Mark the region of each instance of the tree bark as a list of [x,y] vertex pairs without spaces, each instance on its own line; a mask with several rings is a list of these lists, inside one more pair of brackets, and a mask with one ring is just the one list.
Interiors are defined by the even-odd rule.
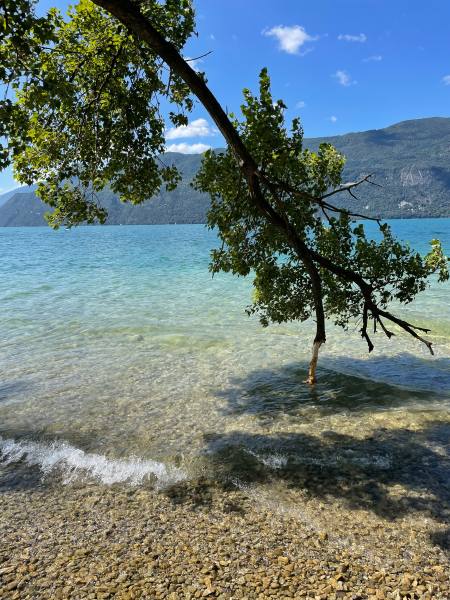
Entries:
[[317,366],[319,354],[319,350],[323,342],[316,339],[313,344],[312,356],[309,367],[308,376],[305,382],[311,385],[315,384],[317,382],[316,373]]

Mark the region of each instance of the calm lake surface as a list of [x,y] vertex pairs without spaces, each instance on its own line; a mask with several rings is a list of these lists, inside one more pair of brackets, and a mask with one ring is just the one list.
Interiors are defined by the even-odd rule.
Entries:
[[[399,437],[392,432],[419,431],[423,448],[448,448],[450,413],[450,285],[435,284],[412,305],[400,311],[411,321],[431,328],[437,356],[431,357],[423,346],[402,333],[390,341],[377,334],[375,351],[369,356],[355,324],[347,333],[329,326],[328,341],[321,355],[318,386],[303,386],[313,333],[311,324],[262,327],[243,312],[251,297],[251,281],[221,274],[212,279],[208,269],[209,252],[216,244],[215,234],[198,225],[87,227],[55,232],[45,228],[0,228],[0,452],[3,468],[22,477],[24,468],[40,469],[45,477],[62,476],[65,481],[81,480],[140,485],[148,481],[162,485],[203,473],[224,477],[239,485],[255,479],[255,472],[273,473],[300,464],[363,466],[380,470],[392,468]],[[394,232],[420,251],[426,252],[428,240],[439,237],[450,254],[450,218],[392,221]],[[321,448],[311,442],[314,438],[327,440]],[[364,443],[369,438],[380,442]]]

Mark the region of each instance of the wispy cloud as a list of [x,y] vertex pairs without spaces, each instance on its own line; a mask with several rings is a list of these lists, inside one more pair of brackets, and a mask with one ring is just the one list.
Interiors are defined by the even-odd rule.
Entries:
[[372,55],[368,57],[363,59],[363,62],[379,62],[384,58],[380,55]]
[[450,75],[447,75],[442,78],[442,83],[443,81],[444,85],[450,85]]
[[202,153],[211,148],[209,145],[201,143],[187,144],[189,143],[179,143],[177,144],[171,144],[166,147],[166,152],[176,152],[186,154],[198,154]]
[[299,109],[306,107],[306,102],[302,100],[296,103],[295,107]]
[[335,115],[333,115],[329,117],[329,119],[332,123],[336,123],[338,119],[337,118]]
[[208,137],[216,135],[217,131],[210,126],[206,119],[199,118],[186,125],[182,125],[178,127],[169,129],[166,133],[165,138],[168,140],[183,138],[198,137]]
[[344,70],[337,70],[335,74],[331,76],[338,80],[337,81],[341,85],[347,87],[356,84],[357,82],[351,78],[350,74],[348,73]]
[[337,39],[342,41],[363,43],[367,41],[367,36],[363,33],[361,33],[356,35],[348,34],[340,34]]
[[203,63],[203,59],[199,58],[192,58],[188,56],[183,58],[185,59],[184,60],[189,63],[189,64],[197,73],[199,70],[198,66],[202,61]]
[[277,39],[279,45],[279,49],[289,54],[299,54],[299,49],[306,43],[318,40],[318,36],[312,36],[306,32],[306,30],[300,25],[287,26],[279,25],[269,29],[263,30],[262,34],[269,37],[273,37]]

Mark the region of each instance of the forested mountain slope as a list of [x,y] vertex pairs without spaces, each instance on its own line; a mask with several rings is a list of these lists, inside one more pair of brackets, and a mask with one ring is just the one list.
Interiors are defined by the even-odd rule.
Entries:
[[[306,139],[305,145],[316,150],[320,142],[329,142],[338,148],[347,158],[344,180],[351,181],[369,173],[374,173],[374,180],[383,187],[364,185],[357,190],[358,201],[347,194],[334,197],[340,204],[355,211],[386,218],[405,217],[450,217],[450,118],[436,117],[402,122],[384,129],[355,133],[332,137]],[[200,165],[201,155],[191,155],[168,153],[163,160],[175,163],[183,174],[183,181],[174,192],[163,191],[139,207],[121,203],[113,193],[105,191],[100,196],[101,204],[107,208],[109,213],[108,224],[196,223],[204,222],[209,203],[208,198],[192,189],[189,184]],[[9,198],[3,202],[0,195],[0,226],[33,226],[45,224],[43,216],[48,209],[28,188],[21,188],[14,194],[8,193]]]
[[329,142],[338,148],[347,158],[345,173],[346,180],[355,180],[363,174],[374,173],[374,180],[383,187],[366,186],[360,188],[356,194],[361,202],[356,201],[347,193],[343,198],[345,206],[357,211],[363,211],[373,216],[392,217],[401,217],[450,216],[450,118],[435,118],[405,121],[384,129],[348,134],[334,137],[309,139],[306,144],[315,150],[320,142]]

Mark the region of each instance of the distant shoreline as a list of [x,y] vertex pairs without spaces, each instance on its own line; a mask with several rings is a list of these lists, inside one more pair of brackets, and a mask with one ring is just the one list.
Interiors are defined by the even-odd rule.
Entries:
[[[110,223],[106,223],[102,225],[98,224],[88,225],[86,224],[74,226],[73,229],[77,229],[81,227],[86,227],[90,228],[95,227],[99,227],[103,228],[108,227],[125,227],[160,226],[175,225],[179,226],[194,225],[200,225],[207,226],[206,222],[168,222],[166,223],[126,223],[120,224]],[[433,220],[443,220],[450,219],[450,215],[446,216],[423,216],[385,217],[378,217],[382,221],[392,221]],[[21,229],[25,228],[34,229],[51,229],[51,227],[47,225],[33,225],[0,225],[0,229],[14,229],[12,228]],[[364,221],[366,220],[362,219],[354,222]]]

